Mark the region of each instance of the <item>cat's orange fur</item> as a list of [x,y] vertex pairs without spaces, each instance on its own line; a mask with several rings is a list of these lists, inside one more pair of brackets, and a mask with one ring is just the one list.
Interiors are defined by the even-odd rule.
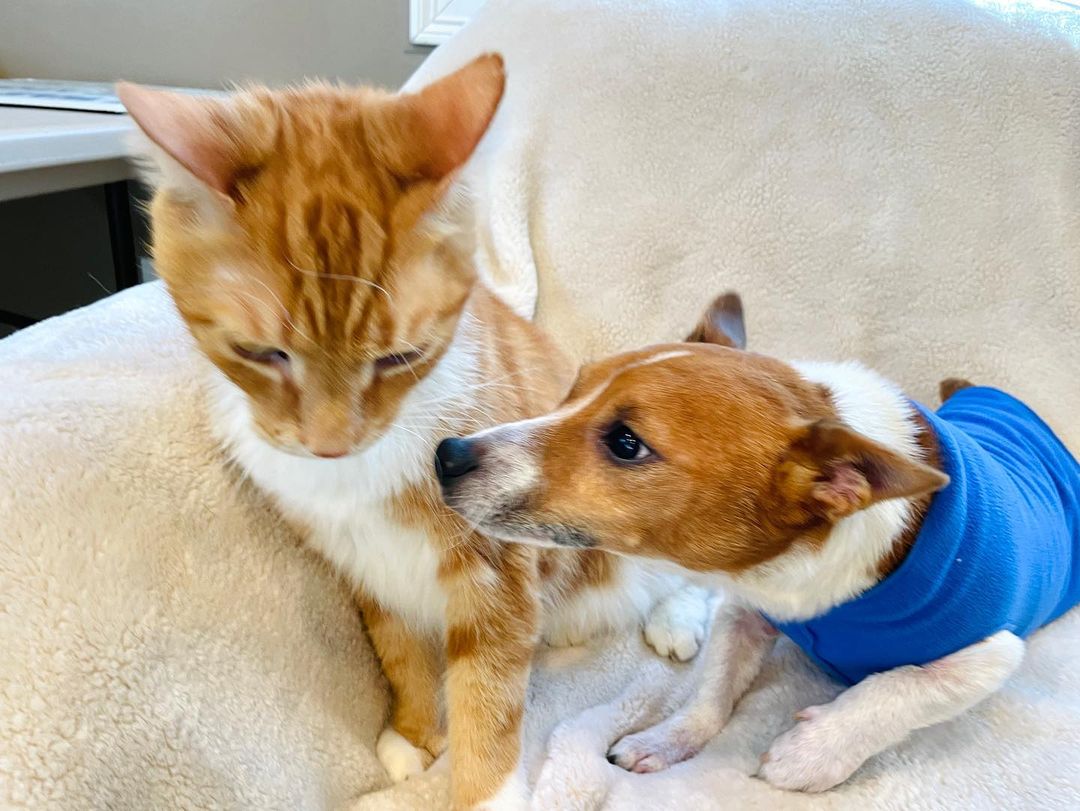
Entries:
[[[516,768],[526,684],[543,608],[614,580],[619,562],[600,553],[544,550],[494,543],[470,529],[441,503],[428,460],[438,437],[542,413],[556,405],[568,386],[571,369],[535,327],[515,315],[476,280],[468,251],[439,217],[453,177],[486,129],[503,92],[502,60],[489,54],[415,95],[316,84],[288,90],[248,89],[226,101],[208,101],[121,84],[119,95],[151,141],[160,181],[152,207],[155,264],[202,351],[245,398],[255,432],[263,442],[328,469],[392,436],[403,401],[430,375],[454,341],[467,341],[480,380],[452,414],[444,412],[421,429],[428,454],[418,479],[397,483],[379,508],[394,531],[423,533],[438,552],[437,579],[446,596],[443,633],[408,620],[366,584],[364,573],[334,560],[358,587],[370,634],[393,690],[392,727],[434,757],[444,746],[437,700],[440,643],[447,659],[447,706],[454,806],[467,809],[491,797]],[[286,514],[326,550],[325,527],[301,502],[278,497]],[[238,459],[259,482],[258,464]]]

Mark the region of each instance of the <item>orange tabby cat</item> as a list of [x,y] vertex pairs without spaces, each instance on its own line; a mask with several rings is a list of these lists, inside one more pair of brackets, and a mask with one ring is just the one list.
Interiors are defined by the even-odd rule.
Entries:
[[378,754],[395,779],[422,771],[444,747],[438,699],[444,653],[454,807],[513,806],[523,802],[525,787],[517,773],[523,705],[533,649],[540,635],[563,644],[637,620],[664,595],[645,633],[658,650],[685,658],[695,653],[705,618],[702,596],[635,564],[592,552],[557,551],[491,543],[441,505],[431,459],[439,438],[545,412],[558,403],[573,372],[536,328],[513,313],[476,280],[469,246],[448,222],[452,178],[486,130],[504,91],[502,59],[489,54],[414,95],[315,84],[288,90],[249,89],[226,100],[211,100],[123,85],[117,91],[145,135],[157,191],[152,207],[155,263],[200,349],[209,359],[212,415],[217,432],[245,473],[272,495],[309,541],[354,584],[393,695],[391,725],[378,740]]

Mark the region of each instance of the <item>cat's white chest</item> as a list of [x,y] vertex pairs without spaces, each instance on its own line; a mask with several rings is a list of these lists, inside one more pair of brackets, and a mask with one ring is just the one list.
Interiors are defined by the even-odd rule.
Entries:
[[376,599],[384,608],[405,620],[418,630],[439,631],[443,629],[446,606],[445,592],[437,577],[439,557],[432,539],[425,533],[402,525],[387,517],[381,508],[373,506],[347,523],[316,523],[309,541],[310,545],[323,555],[354,584]]
[[438,578],[438,541],[421,530],[401,525],[388,514],[387,507],[404,487],[421,482],[430,472],[434,441],[415,432],[390,432],[362,453],[337,460],[297,457],[271,447],[254,434],[243,395],[220,376],[214,379],[213,400],[215,428],[247,475],[262,489],[272,495],[285,513],[311,530],[310,545],[329,560],[350,582],[363,589],[386,609],[411,623],[419,631],[440,631],[444,626],[446,597]]
[[[350,582],[378,601],[382,607],[410,623],[418,631],[436,632],[443,629],[447,597],[438,579],[438,541],[422,530],[402,525],[387,512],[393,496],[377,465],[371,464],[374,454],[337,461],[286,458],[279,469],[262,459],[248,470],[258,484],[274,495],[284,510],[310,529],[308,544],[331,562]],[[403,474],[397,481],[409,481]]]

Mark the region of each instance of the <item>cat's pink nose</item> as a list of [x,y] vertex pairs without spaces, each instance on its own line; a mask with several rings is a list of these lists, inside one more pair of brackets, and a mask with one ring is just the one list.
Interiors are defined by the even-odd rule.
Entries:
[[334,459],[346,456],[352,450],[354,438],[351,411],[337,401],[326,398],[313,406],[299,427],[297,438],[302,445],[313,455],[321,458]]

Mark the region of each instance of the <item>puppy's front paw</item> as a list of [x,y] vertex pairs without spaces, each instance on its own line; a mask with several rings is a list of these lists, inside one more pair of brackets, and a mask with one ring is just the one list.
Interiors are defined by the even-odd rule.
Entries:
[[656,772],[695,756],[723,727],[723,719],[713,712],[689,714],[678,714],[646,730],[623,737],[612,746],[608,755],[609,761],[629,771],[640,773]]
[[653,734],[655,729],[626,736],[615,743],[610,749],[607,757],[608,761],[628,771],[636,773],[650,773],[664,770],[674,763],[686,759],[689,755],[681,756],[670,743]]
[[776,738],[762,758],[758,775],[777,788],[809,792],[821,792],[832,788],[848,779],[866,760],[857,741],[835,712],[828,705],[808,708],[796,714],[797,725]]
[[415,746],[391,727],[387,727],[380,735],[376,747],[376,754],[393,782],[398,783],[410,777],[423,773],[432,762],[433,756],[426,750]]
[[584,629],[568,625],[563,625],[551,628],[545,631],[542,638],[544,643],[553,648],[562,648],[584,646],[589,640],[589,635]]
[[694,658],[707,635],[709,618],[709,593],[702,588],[688,584],[666,597],[656,605],[649,617],[644,631],[647,642],[661,656],[684,662]]

